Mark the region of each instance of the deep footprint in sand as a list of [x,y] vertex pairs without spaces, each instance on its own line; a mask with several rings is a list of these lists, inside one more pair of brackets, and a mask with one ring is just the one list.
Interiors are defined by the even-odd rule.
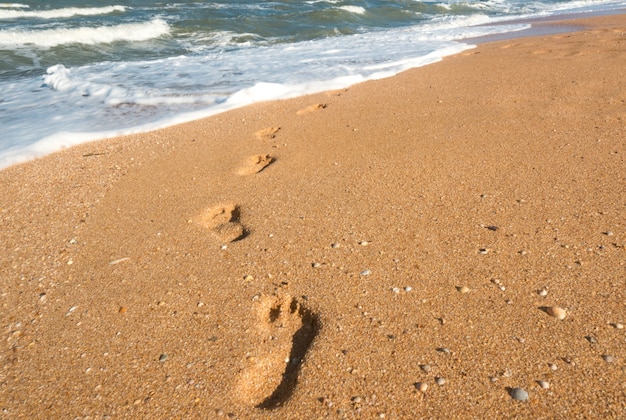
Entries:
[[222,242],[232,242],[244,238],[248,232],[240,222],[240,208],[235,204],[224,204],[206,209],[196,218],[196,222],[202,226],[208,229]]
[[300,110],[295,113],[298,115],[302,115],[314,112],[320,110],[324,109],[328,106],[325,104],[317,103],[319,104],[314,104]]
[[263,140],[270,140],[274,139],[277,135],[278,132],[280,131],[281,127],[268,127],[270,128],[263,129],[256,132],[255,135],[258,139]]
[[242,165],[237,171],[237,174],[244,176],[251,175],[260,172],[275,161],[274,157],[268,154],[264,155],[256,155],[248,157]]
[[242,401],[261,409],[273,409],[278,407],[290,398],[297,384],[300,368],[304,357],[311,345],[319,329],[318,317],[289,295],[279,296],[261,295],[255,305],[258,318],[258,327],[259,341],[255,353],[246,360],[247,365],[239,375],[237,384],[238,394]]

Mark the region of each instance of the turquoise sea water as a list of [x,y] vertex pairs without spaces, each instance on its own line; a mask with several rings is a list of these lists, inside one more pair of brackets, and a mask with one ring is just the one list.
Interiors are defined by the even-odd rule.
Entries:
[[293,1],[149,1],[145,0],[93,1],[58,0],[0,3],[0,167],[44,154],[83,141],[156,128],[210,115],[257,101],[289,97],[322,90],[344,87],[365,80],[390,76],[408,68],[424,65],[471,47],[464,39],[478,36],[527,29],[527,24],[514,22],[521,17],[537,17],[569,12],[592,12],[626,7],[626,1],[591,0],[581,1],[548,0],[428,1],[401,0],[381,1],[327,0]]

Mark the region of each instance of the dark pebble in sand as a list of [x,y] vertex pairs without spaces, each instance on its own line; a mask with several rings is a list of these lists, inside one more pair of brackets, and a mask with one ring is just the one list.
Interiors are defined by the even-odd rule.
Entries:
[[529,397],[528,393],[524,389],[517,387],[512,389],[511,389],[509,393],[512,398],[519,401],[527,401]]

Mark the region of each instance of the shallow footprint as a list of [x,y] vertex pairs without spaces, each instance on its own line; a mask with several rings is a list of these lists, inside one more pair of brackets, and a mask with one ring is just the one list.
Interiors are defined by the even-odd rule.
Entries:
[[323,109],[327,107],[327,105],[325,104],[317,103],[319,104],[314,104],[302,109],[298,110],[296,113],[298,115],[302,115],[314,112]]
[[268,154],[264,155],[256,155],[248,157],[241,167],[237,170],[237,174],[244,176],[251,175],[260,172],[275,161],[274,157]]
[[196,222],[202,226],[212,231],[215,236],[222,242],[232,242],[243,238],[247,235],[247,231],[239,221],[240,215],[240,208],[235,204],[224,204],[206,209],[196,218]]
[[248,358],[247,365],[239,376],[237,385],[239,397],[246,403],[262,409],[275,409],[290,398],[296,386],[302,361],[319,329],[319,322],[316,316],[294,298],[288,295],[280,296],[261,295],[257,302],[258,327],[259,341],[255,355]]
[[255,135],[258,139],[263,140],[269,140],[274,139],[279,131],[280,131],[281,127],[268,127],[270,128],[263,129],[256,132]]

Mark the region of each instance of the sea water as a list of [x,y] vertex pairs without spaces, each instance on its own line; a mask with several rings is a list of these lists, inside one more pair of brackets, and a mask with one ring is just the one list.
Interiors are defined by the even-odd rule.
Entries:
[[540,1],[496,0],[475,1],[355,0],[264,1],[194,0],[157,1],[139,0],[57,1],[25,0],[13,3],[0,3],[0,168],[85,141],[150,130],[200,118],[260,101],[292,97],[325,90],[343,88],[362,81],[389,77],[409,68],[422,66],[472,47],[464,39],[528,29],[519,19],[573,12],[592,12],[626,7],[626,1],[602,0],[544,0]]

